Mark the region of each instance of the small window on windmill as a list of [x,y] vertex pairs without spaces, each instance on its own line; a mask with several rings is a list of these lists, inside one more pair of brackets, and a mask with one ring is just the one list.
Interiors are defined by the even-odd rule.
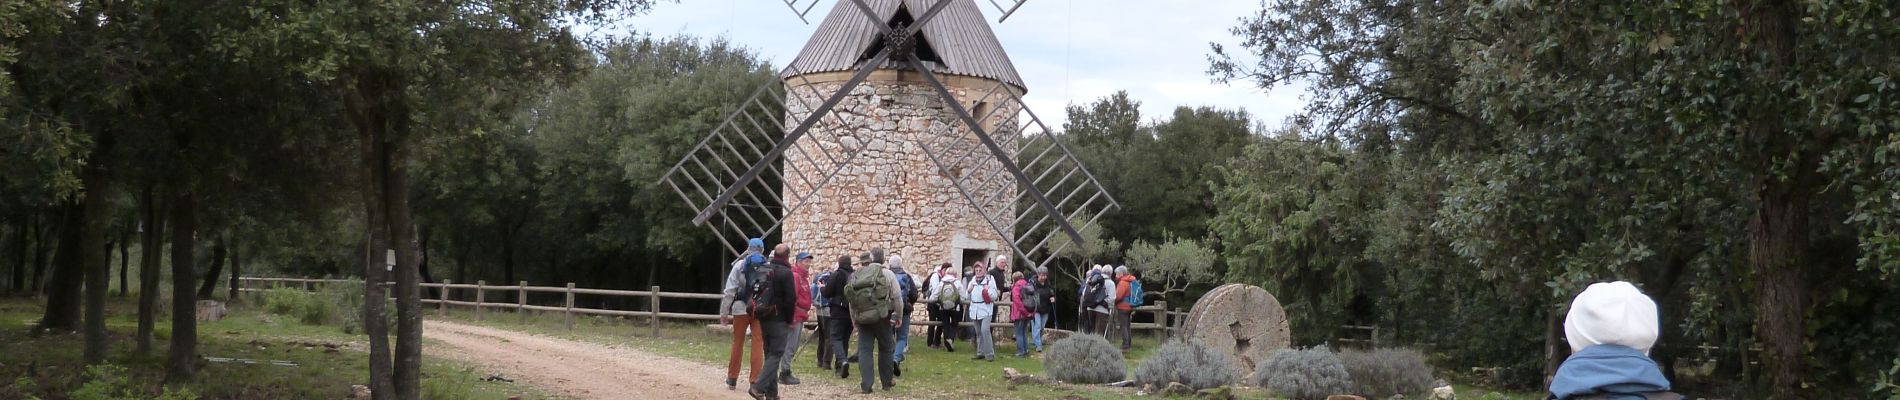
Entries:
[[993,111],[993,107],[990,103],[980,101],[975,103],[971,109],[972,115],[985,130],[989,130],[993,128],[988,121],[989,114]]
[[[935,52],[933,47],[921,30],[914,37],[913,54],[923,61],[942,65],[944,60]],[[915,19],[905,7],[901,5],[893,16],[886,24],[894,30],[903,28],[915,23]],[[883,50],[886,45],[885,40],[878,40],[865,50],[856,61],[864,62]],[[894,55],[891,60],[901,60],[902,57]]]

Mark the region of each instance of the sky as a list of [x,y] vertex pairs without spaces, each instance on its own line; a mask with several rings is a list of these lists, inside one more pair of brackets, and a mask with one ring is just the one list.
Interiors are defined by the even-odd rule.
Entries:
[[[1259,2],[1243,0],[1030,0],[1004,22],[995,22],[1000,13],[986,0],[977,0],[1029,89],[1025,99],[1052,129],[1061,130],[1066,104],[1087,104],[1121,89],[1129,92],[1132,99],[1140,101],[1145,122],[1167,117],[1176,106],[1212,106],[1225,109],[1246,109],[1255,120],[1274,126],[1304,105],[1297,87],[1280,87],[1266,93],[1247,81],[1219,85],[1207,75],[1209,42],[1224,43],[1232,50],[1239,39],[1228,31],[1239,23],[1238,18],[1258,12]],[[803,23],[782,0],[682,0],[678,3],[661,3],[645,14],[593,34],[626,35],[633,31],[658,36],[688,35],[703,38],[721,37],[759,53],[777,68],[783,68],[797,53],[837,0],[820,0]],[[1014,0],[995,0],[1006,5]]]

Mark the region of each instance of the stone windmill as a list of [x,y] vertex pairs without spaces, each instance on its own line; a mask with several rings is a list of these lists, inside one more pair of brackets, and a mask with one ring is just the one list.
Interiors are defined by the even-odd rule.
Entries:
[[[974,0],[839,0],[797,58],[772,82],[759,89],[667,172],[662,181],[697,211],[693,223],[711,228],[732,254],[739,254],[743,238],[765,236],[777,231],[786,242],[824,256],[853,255],[879,245],[903,255],[916,272],[945,261],[960,266],[999,255],[1015,256],[1014,267],[1045,266],[1063,247],[1082,242],[1079,231],[1120,206],[1021,99],[1027,90]],[[802,20],[819,0],[784,0]],[[991,1],[1007,17],[1026,0],[1001,3]]]

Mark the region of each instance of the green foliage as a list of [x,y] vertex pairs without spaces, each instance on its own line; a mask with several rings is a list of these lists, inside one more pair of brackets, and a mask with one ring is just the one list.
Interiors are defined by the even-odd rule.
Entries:
[[128,372],[124,367],[108,364],[88,366],[84,375],[88,381],[68,395],[73,399],[79,400],[195,400],[199,397],[187,388],[166,388],[158,397],[152,397],[139,393],[138,389],[127,380]]
[[1124,360],[1120,350],[1099,335],[1079,334],[1062,339],[1050,345],[1043,357],[1043,366],[1051,378],[1064,382],[1084,384],[1094,384],[1114,382],[1123,380],[1126,374]]
[[1357,384],[1356,394],[1370,398],[1389,398],[1399,394],[1409,398],[1422,398],[1428,396],[1434,382],[1433,368],[1425,362],[1424,355],[1417,350],[1398,348],[1381,348],[1368,351],[1364,350],[1348,349],[1339,352],[1338,356],[1348,373]]
[[1888,400],[1900,400],[1900,357],[1896,357],[1887,369],[1878,371],[1872,387],[1869,390],[1869,394],[1877,398],[1884,398]]
[[1141,269],[1143,273],[1142,278],[1150,282],[1160,282],[1163,284],[1148,291],[1164,294],[1168,292],[1182,291],[1189,285],[1210,285],[1216,283],[1219,277],[1215,267],[1218,257],[1216,253],[1198,241],[1169,236],[1159,244],[1150,243],[1144,240],[1135,242],[1126,252],[1126,263]]
[[[1893,5],[1879,2],[1790,3],[1758,10],[1745,3],[1651,4],[1605,13],[1595,4],[1489,3],[1335,3],[1268,1],[1234,28],[1239,46],[1214,45],[1211,71],[1217,79],[1248,82],[1269,89],[1297,84],[1310,102],[1280,137],[1270,138],[1227,166],[1213,184],[1218,214],[1210,224],[1232,280],[1263,284],[1288,303],[1298,343],[1324,341],[1338,322],[1375,323],[1403,343],[1435,343],[1453,365],[1504,367],[1510,387],[1536,386],[1544,363],[1529,356],[1563,301],[1592,281],[1634,281],[1656,299],[1667,319],[1656,358],[1682,361],[1693,344],[1778,346],[1759,334],[1798,338],[1778,344],[1799,362],[1852,366],[1811,370],[1805,380],[1829,387],[1860,387],[1837,371],[1862,370],[1891,354],[1855,355],[1853,348],[1882,348],[1895,320],[1856,318],[1886,310],[1878,299],[1899,288],[1888,277],[1896,268],[1897,155],[1900,121],[1893,84],[1900,52],[1887,43],[1899,35]],[[1815,302],[1790,304],[1761,292],[1790,281],[1758,277],[1765,267],[1796,269],[1814,281],[1794,289]],[[1778,222],[1762,210],[1791,205],[1796,234],[1768,235]],[[1778,241],[1799,249],[1799,261],[1760,257]],[[1710,383],[1756,379],[1726,367]],[[1739,352],[1721,355],[1725,366],[1748,359]],[[1772,330],[1756,329],[1767,321],[1791,321]]]
[[263,291],[262,300],[262,305],[270,313],[292,317],[307,325],[320,325],[332,322],[337,314],[337,305],[332,303],[330,298],[297,288],[274,288]]
[[1138,385],[1153,385],[1158,388],[1165,387],[1170,383],[1178,382],[1197,390],[1220,387],[1235,383],[1237,379],[1233,371],[1231,361],[1225,353],[1210,351],[1199,339],[1189,341],[1172,340],[1164,344],[1139,365],[1134,371],[1134,379]]
[[1279,395],[1295,400],[1310,400],[1323,399],[1330,395],[1350,393],[1354,387],[1354,380],[1338,357],[1325,345],[1304,349],[1284,349],[1276,351],[1257,367],[1253,377],[1257,385]]
[[1286,306],[1295,339],[1301,343],[1317,343],[1329,339],[1330,327],[1371,317],[1368,307],[1354,307],[1372,298],[1365,292],[1380,282],[1378,261],[1365,254],[1373,226],[1366,220],[1375,199],[1367,169],[1376,167],[1335,140],[1309,140],[1288,134],[1250,145],[1244,155],[1222,169],[1214,194],[1219,213],[1209,224],[1221,242],[1228,269],[1224,281],[1257,284],[1271,292]]

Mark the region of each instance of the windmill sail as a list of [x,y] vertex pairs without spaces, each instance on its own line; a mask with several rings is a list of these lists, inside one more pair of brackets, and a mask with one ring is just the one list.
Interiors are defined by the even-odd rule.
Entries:
[[[757,90],[661,179],[697,212],[693,222],[711,228],[735,255],[743,238],[765,236],[785,226],[788,217],[822,199],[833,179],[861,162],[858,157],[869,150],[884,153],[886,148],[916,149],[928,159],[935,183],[954,188],[964,203],[947,207],[943,196],[922,207],[926,214],[954,208],[954,215],[980,217],[1004,247],[1033,266],[1043,266],[1082,238],[1079,233],[1119,206],[1073,154],[1022,101],[1023,84],[973,0],[840,0],[799,55],[775,82]],[[939,99],[927,107],[949,112],[909,120],[899,127],[882,118],[891,112],[878,108],[891,103],[887,92],[933,92]],[[828,237],[815,242],[835,242],[838,229],[874,228],[887,233],[892,225],[847,227],[837,223],[820,226],[822,215],[866,208],[833,206],[833,211],[805,214],[793,229]],[[860,190],[858,197],[838,201],[889,202],[876,189]],[[785,0],[802,19],[816,1]],[[853,185],[874,185],[866,173],[861,168],[848,174]],[[889,70],[876,88],[861,85],[874,70]],[[1024,2],[1019,0],[1006,4],[992,1],[1006,17]],[[957,89],[950,89],[936,75],[956,75]],[[898,104],[915,118],[921,103]],[[857,71],[840,84],[836,71]],[[900,165],[882,158],[884,167]],[[942,238],[942,232],[922,234]]]

